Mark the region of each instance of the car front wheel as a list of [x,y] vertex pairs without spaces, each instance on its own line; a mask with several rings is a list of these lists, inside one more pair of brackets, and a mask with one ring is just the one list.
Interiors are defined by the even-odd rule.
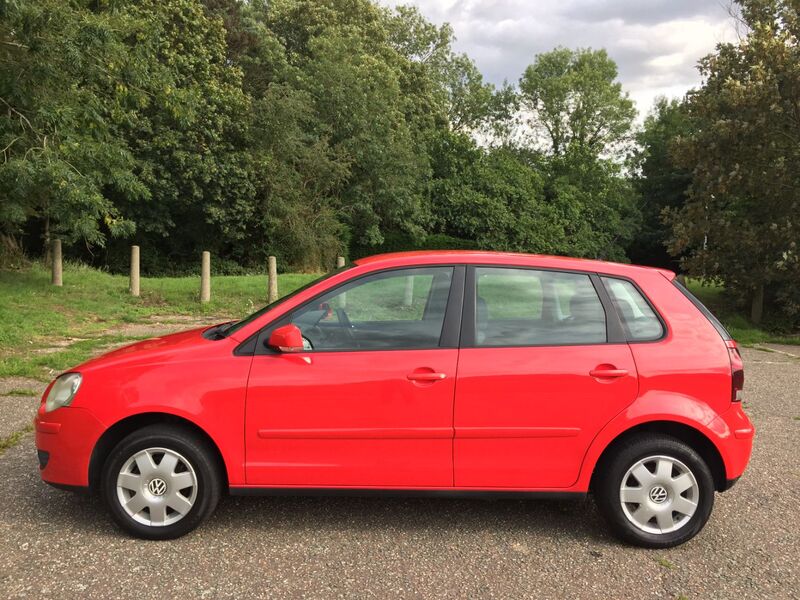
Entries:
[[115,522],[128,532],[138,537],[155,540],[176,538],[190,532],[211,515],[220,497],[220,478],[214,457],[205,443],[187,431],[160,425],[153,425],[141,429],[125,437],[108,456],[103,470],[102,487],[104,499]]
[[650,434],[630,439],[605,460],[595,482],[595,496],[598,507],[615,535],[625,541],[645,547],[662,548],[678,545],[694,537],[708,521],[713,507],[715,489],[712,475],[707,465],[699,454],[684,442],[669,436]]

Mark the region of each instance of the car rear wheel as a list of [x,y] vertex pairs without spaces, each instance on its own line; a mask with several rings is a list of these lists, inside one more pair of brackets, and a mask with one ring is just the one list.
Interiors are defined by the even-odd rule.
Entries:
[[147,539],[172,539],[188,533],[210,516],[217,504],[221,490],[219,469],[212,453],[205,442],[185,430],[161,425],[152,425],[130,434],[115,447],[105,462],[102,478],[102,490],[104,499],[115,522],[132,535]]
[[715,487],[710,469],[699,454],[684,442],[670,436],[650,434],[629,439],[604,460],[597,475],[594,488],[597,505],[615,535],[624,541],[645,547],[662,548],[678,545],[694,537],[708,521],[713,507]]

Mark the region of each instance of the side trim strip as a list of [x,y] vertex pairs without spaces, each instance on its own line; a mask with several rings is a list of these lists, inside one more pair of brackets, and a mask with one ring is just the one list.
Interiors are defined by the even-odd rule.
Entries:
[[578,436],[581,430],[580,428],[560,427],[456,427],[455,434],[455,438],[473,438],[489,439],[500,438],[551,438],[574,437]]
[[296,439],[300,438],[311,439],[429,439],[449,439],[453,437],[453,430],[449,427],[440,427],[426,428],[421,427],[417,428],[369,428],[305,429],[258,429],[258,437],[264,439]]
[[[431,428],[352,428],[330,429],[258,429],[258,437],[264,439],[448,439],[453,437],[453,430],[447,427]],[[556,438],[575,437],[580,434],[581,428],[559,427],[460,427],[455,430],[455,438],[465,439],[528,438]]]

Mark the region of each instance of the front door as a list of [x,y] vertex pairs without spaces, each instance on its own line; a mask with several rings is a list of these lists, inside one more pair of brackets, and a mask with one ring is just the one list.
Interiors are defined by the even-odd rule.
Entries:
[[636,369],[627,343],[608,343],[604,308],[588,274],[509,268],[475,267],[466,294],[473,294],[466,316],[464,335],[466,342],[461,350],[455,407],[454,476],[456,487],[543,488],[564,488],[576,482],[583,458],[595,434],[612,418],[635,400],[637,389]]
[[452,427],[463,267],[444,266],[385,271],[356,279],[303,305],[278,323],[292,322],[301,329],[307,351],[299,354],[281,354],[262,350],[270,328],[263,333],[249,374],[246,415],[246,460],[247,484],[256,486],[431,487],[453,486]]

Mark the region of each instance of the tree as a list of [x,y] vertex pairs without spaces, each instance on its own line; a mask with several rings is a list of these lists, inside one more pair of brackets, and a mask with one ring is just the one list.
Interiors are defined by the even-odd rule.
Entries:
[[36,3],[3,3],[0,26],[0,145],[2,152],[0,175],[0,230],[9,239],[17,239],[28,222],[37,222],[45,243],[55,234],[68,241],[103,246],[108,236],[130,235],[135,225],[120,212],[111,197],[123,197],[132,202],[143,200],[149,195],[136,170],[135,157],[125,142],[119,139],[117,125],[135,110],[135,100],[116,81],[117,74],[126,62],[127,48],[119,39],[136,25],[132,20],[88,11],[76,4],[46,0]]
[[617,67],[604,50],[577,49],[558,48],[550,52],[539,54],[532,65],[527,67],[519,83],[522,106],[529,116],[527,121],[533,132],[536,146],[544,145],[547,152],[557,155],[567,154],[571,150],[578,150],[595,156],[621,154],[621,147],[630,140],[631,126],[636,113],[633,103],[617,81]]
[[561,253],[604,260],[627,261],[625,250],[639,228],[640,216],[636,206],[636,195],[630,180],[623,171],[623,166],[611,160],[599,159],[581,149],[575,148],[563,155],[549,157],[545,165],[546,172],[545,194],[548,201],[558,207],[564,223],[567,245]]
[[632,102],[616,80],[617,67],[604,51],[558,49],[536,56],[520,81],[520,103],[525,131],[517,137],[527,144],[530,152],[541,152],[545,197],[560,217],[566,242],[563,252],[573,255],[620,260],[626,260],[624,250],[638,226],[638,215],[631,186],[624,169],[625,149],[632,135],[632,124],[636,113]]
[[691,274],[720,281],[737,294],[750,297],[752,321],[760,322],[764,303],[778,305],[789,319],[800,318],[800,261],[798,254],[800,199],[800,67],[800,19],[794,2],[749,0],[741,2],[743,17],[750,31],[740,43],[719,45],[716,52],[701,60],[700,69],[706,80],[701,88],[688,94],[687,103],[693,132],[681,140],[677,152],[682,166],[691,170],[693,178],[686,206],[671,212],[673,253],[687,253],[683,261]]
[[664,222],[665,212],[671,209],[680,209],[686,201],[691,180],[691,171],[678,165],[674,147],[677,140],[692,134],[692,125],[683,102],[678,100],[668,100],[662,97],[656,100],[651,112],[646,118],[642,128],[636,135],[638,150],[635,157],[636,170],[633,181],[638,197],[638,203],[642,218],[641,228],[628,250],[629,257],[635,263],[674,269],[678,268],[678,260],[667,252],[670,231]]

